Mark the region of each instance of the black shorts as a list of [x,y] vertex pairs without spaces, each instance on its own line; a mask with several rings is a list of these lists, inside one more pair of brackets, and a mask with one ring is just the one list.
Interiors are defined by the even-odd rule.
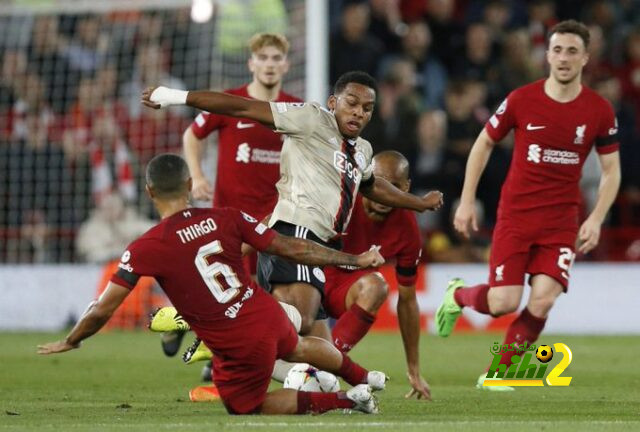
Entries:
[[[308,283],[317,289],[320,293],[322,301],[324,298],[325,276],[324,272],[320,266],[309,266],[292,262],[283,258],[265,253],[261,252],[258,254],[257,275],[259,284],[270,293],[274,284],[287,284],[299,282]],[[307,228],[291,224],[286,222],[279,221],[271,228],[281,234],[291,237],[303,238],[314,241],[324,246],[336,249],[340,249],[340,243],[336,242],[328,243],[323,241]],[[318,320],[328,318],[321,303],[316,318]]]

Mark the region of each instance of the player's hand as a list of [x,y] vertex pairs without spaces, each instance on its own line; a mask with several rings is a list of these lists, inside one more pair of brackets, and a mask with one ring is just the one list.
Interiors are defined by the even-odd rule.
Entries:
[[188,91],[173,89],[162,86],[157,87],[148,87],[143,92],[141,102],[145,106],[156,109],[174,105],[185,105],[187,100]]
[[421,198],[423,203],[423,209],[422,211],[426,210],[430,210],[434,211],[439,209],[443,204],[443,194],[439,191],[430,191]]
[[211,201],[213,198],[213,189],[211,185],[205,177],[193,177],[192,195],[195,200],[207,201]]
[[378,246],[372,246],[370,250],[359,255],[357,259],[357,266],[361,268],[378,267],[382,265],[385,261],[379,251],[380,247]]
[[431,401],[432,400],[429,386],[425,379],[419,374],[412,374],[407,371],[407,376],[409,380],[410,384],[412,388],[404,397],[408,399],[415,397],[419,400]]
[[154,90],[159,87],[149,87],[144,90],[143,91],[142,96],[141,103],[146,106],[155,109],[161,109],[161,104],[157,103],[151,101],[151,96],[154,91]]
[[40,345],[38,345],[37,350],[37,354],[45,355],[65,352],[70,350],[79,348],[80,344],[73,345],[63,340],[58,341]]
[[588,218],[581,226],[579,230],[578,237],[580,243],[578,251],[586,255],[598,245],[600,235],[601,227],[600,223],[590,218]]
[[467,239],[470,238],[469,226],[474,232],[478,232],[478,228],[475,205],[474,203],[469,204],[461,202],[456,211],[454,217],[454,228]]

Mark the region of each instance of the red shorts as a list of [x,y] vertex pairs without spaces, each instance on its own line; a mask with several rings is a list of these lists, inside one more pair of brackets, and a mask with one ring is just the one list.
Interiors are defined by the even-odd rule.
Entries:
[[213,379],[220,393],[223,402],[229,414],[251,414],[258,413],[265,398],[270,383],[274,365],[276,359],[285,357],[294,350],[298,342],[298,335],[282,308],[272,297],[265,293],[264,298],[260,298],[261,303],[259,311],[261,323],[257,325],[254,321],[251,326],[235,329],[229,333],[231,338],[236,339],[230,343],[237,346],[238,338],[246,349],[233,351],[231,355],[225,355],[225,350],[218,346],[213,359]]
[[349,271],[327,266],[324,271],[326,277],[325,288],[325,294],[323,304],[326,311],[329,316],[337,319],[346,311],[345,306],[346,297],[350,288],[362,277],[375,271],[375,269],[364,269]]
[[575,229],[557,230],[532,230],[528,232],[519,227],[514,227],[504,223],[498,222],[494,231],[491,252],[489,285],[492,287],[514,285],[524,285],[526,272],[532,276],[539,274],[545,274],[558,281],[566,292],[568,288],[569,272],[575,256],[575,243],[577,236]]

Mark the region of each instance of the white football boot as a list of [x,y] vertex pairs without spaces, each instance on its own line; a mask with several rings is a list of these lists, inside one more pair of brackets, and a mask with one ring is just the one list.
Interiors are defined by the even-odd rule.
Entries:
[[378,371],[369,371],[367,377],[367,383],[373,391],[377,391],[384,390],[386,385],[386,381],[390,379],[385,373]]
[[354,410],[369,414],[375,414],[379,413],[378,401],[374,394],[373,394],[370,386],[366,384],[361,384],[352,388],[346,392],[347,398],[355,403]]

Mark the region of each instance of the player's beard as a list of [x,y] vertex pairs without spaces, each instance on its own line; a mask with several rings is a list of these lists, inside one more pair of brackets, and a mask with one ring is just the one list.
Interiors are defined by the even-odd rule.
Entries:
[[576,80],[580,80],[581,74],[577,71],[572,77],[564,79],[559,78],[559,72],[558,74],[554,74],[554,77],[557,82],[562,85],[568,85],[576,81]]
[[279,79],[273,80],[267,80],[258,78],[258,80],[263,87],[269,90],[273,89],[274,88],[279,85],[281,81],[281,76]]

